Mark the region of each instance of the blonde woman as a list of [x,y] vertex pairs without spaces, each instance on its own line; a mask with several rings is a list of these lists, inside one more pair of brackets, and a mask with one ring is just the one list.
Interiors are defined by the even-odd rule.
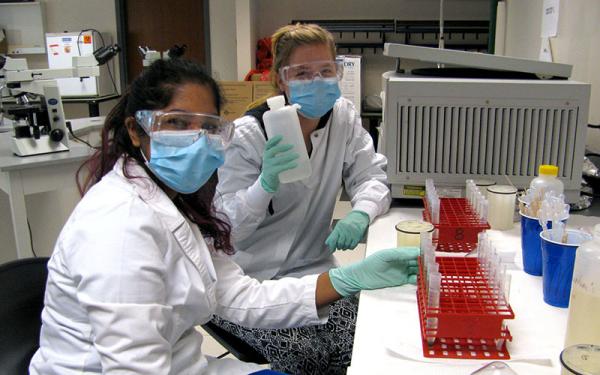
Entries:
[[[300,104],[299,114],[301,127],[312,168],[312,175],[305,180],[281,185],[278,174],[295,166],[298,155],[278,137],[267,139],[262,120],[263,113],[268,110],[266,102],[259,103],[236,122],[236,130],[223,167],[219,170],[218,205],[229,216],[236,253],[234,258],[247,274],[262,280],[291,276],[298,277],[327,270],[337,265],[332,254],[336,249],[354,249],[365,233],[371,221],[388,210],[391,201],[385,170],[387,162],[385,157],[375,152],[371,137],[362,127],[361,120],[352,103],[340,96],[339,81],[343,73],[343,64],[336,60],[334,39],[331,34],[317,25],[299,25],[282,26],[272,37],[273,62],[272,75],[275,91],[286,96],[288,103]],[[274,369],[290,373],[344,373],[351,357],[357,305],[356,297],[350,295],[332,305],[327,324],[294,329],[274,330],[248,329],[219,318],[213,319],[216,323],[255,347],[272,363]],[[352,211],[329,230],[337,195],[342,183],[351,198]]]

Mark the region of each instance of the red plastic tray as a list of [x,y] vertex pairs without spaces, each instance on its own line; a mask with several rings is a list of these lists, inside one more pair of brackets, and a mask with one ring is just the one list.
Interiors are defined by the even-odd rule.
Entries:
[[511,358],[506,346],[506,342],[512,340],[509,330],[505,329],[503,332],[504,338],[504,342],[498,351],[495,341],[482,339],[477,340],[469,339],[462,339],[440,338],[435,341],[433,345],[429,346],[426,340],[422,340],[423,352],[424,356],[430,358],[443,358],[466,359],[472,359],[507,360]]
[[[423,352],[426,357],[449,358],[505,359],[510,358],[504,343],[501,348],[497,349],[495,344],[496,340],[512,340],[507,328],[503,326],[504,319],[514,319],[514,314],[510,306],[503,296],[498,298],[499,289],[488,286],[486,273],[480,268],[478,258],[452,257],[436,257],[442,277],[441,284],[439,309],[426,308],[427,294],[421,260],[419,259],[420,271],[417,284],[417,296],[423,345]],[[425,322],[427,318],[438,318],[438,324],[435,343],[431,346],[427,344],[428,333]]]
[[[436,250],[440,251],[455,252],[468,252],[472,250],[477,246],[478,236],[480,232],[491,228],[487,222],[481,222],[477,214],[468,203],[467,199],[463,198],[440,198],[440,212],[439,223],[433,224],[436,229],[433,240],[437,245]],[[431,215],[428,207],[427,200],[423,198],[424,207],[423,216],[424,220],[432,223]]]

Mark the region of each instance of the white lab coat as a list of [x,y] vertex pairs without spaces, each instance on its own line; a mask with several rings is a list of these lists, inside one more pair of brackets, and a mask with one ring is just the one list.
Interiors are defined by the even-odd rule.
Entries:
[[42,321],[40,347],[31,361],[30,370],[32,374],[87,374],[102,373],[179,374],[235,373],[231,365],[245,374],[254,369],[238,361],[227,361],[225,371],[218,360],[212,361],[201,352],[202,335],[193,327],[209,321],[213,313],[247,326],[265,328],[280,328],[323,323],[328,311],[317,312],[315,305],[316,275],[303,278],[261,283],[243,274],[241,269],[225,255],[211,251],[197,227],[186,220],[167,196],[146,174],[139,165],[129,165],[129,174],[140,178],[128,179],[123,176],[121,161],[114,169],[89,191],[75,209],[61,233],[48,266],[49,270]]
[[[336,264],[325,244],[338,192],[343,181],[352,203],[353,209],[365,211],[371,220],[388,211],[391,201],[386,172],[387,160],[383,155],[375,153],[371,136],[363,129],[361,119],[350,100],[341,98],[336,101],[331,118],[323,128],[315,130],[311,135],[312,151],[310,159],[313,174],[305,180],[281,185],[275,194],[268,193],[260,186],[259,177],[262,167],[262,158],[266,141],[257,119],[248,115],[237,119],[234,138],[226,153],[225,165],[219,169],[219,182],[216,195],[217,205],[228,215],[233,227],[234,244],[237,251],[234,258],[247,274],[262,280],[287,276],[298,276],[327,271]],[[268,206],[271,199],[274,215],[269,214]]]

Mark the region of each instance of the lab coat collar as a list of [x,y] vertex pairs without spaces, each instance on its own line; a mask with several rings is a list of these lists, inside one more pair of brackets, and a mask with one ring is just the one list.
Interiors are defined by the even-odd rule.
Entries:
[[173,202],[166,194],[150,177],[144,168],[131,159],[127,164],[127,173],[131,178],[126,177],[123,172],[123,166],[126,159],[122,156],[115,164],[113,168],[114,172],[119,176],[127,180],[134,190],[140,197],[144,201],[150,205],[161,217],[162,221],[171,232],[175,232],[185,221],[185,219]]
[[184,253],[201,273],[207,273],[211,278],[205,281],[212,283],[216,282],[216,274],[212,267],[208,269],[204,264],[206,260],[201,254],[208,254],[209,250],[202,235],[198,229],[196,238],[192,234],[194,224],[189,223],[172,201],[166,194],[149,176],[145,169],[134,161],[130,161],[127,165],[127,173],[133,178],[125,178],[123,171],[124,158],[120,158],[113,168],[115,173],[119,176],[126,179],[140,198],[150,206],[157,214],[162,222],[173,235]]

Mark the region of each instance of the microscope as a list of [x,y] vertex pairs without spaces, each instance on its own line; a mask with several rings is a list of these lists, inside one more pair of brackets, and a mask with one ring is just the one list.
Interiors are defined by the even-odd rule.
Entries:
[[[117,44],[100,48],[91,55],[73,57],[73,63],[71,68],[49,69],[29,69],[26,60],[22,58],[0,57],[0,79],[15,99],[17,104],[7,106],[4,110],[6,116],[12,118],[14,125],[14,134],[11,139],[11,149],[17,156],[26,156],[65,151],[69,149],[66,123],[57,78],[84,77],[99,76],[99,66],[107,62],[121,50]],[[30,99],[36,98],[40,99],[34,102]]]

